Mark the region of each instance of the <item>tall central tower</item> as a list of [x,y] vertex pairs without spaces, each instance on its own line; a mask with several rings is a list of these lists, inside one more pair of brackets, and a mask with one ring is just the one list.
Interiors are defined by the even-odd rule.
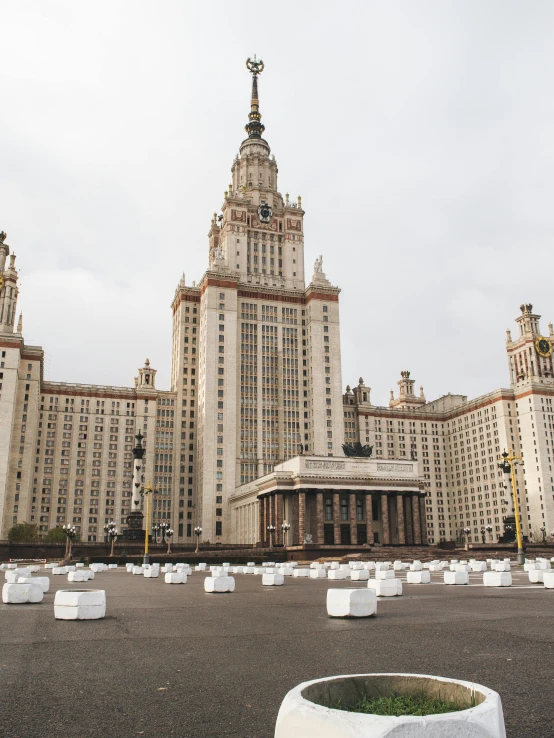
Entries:
[[234,539],[228,502],[235,489],[273,471],[274,465],[303,452],[328,456],[339,452],[343,441],[338,290],[324,277],[321,256],[315,261],[313,279],[306,288],[304,268],[303,212],[300,196],[294,203],[278,191],[278,167],[265,138],[260,110],[258,79],[265,65],[254,58],[246,62],[252,78],[250,111],[245,129],[247,134],[231,167],[232,179],[225,193],[220,215],[214,214],[209,231],[209,267],[198,286],[188,287],[182,278],[172,303],[174,312],[172,387],[188,405],[194,400],[194,421],[187,417],[182,446],[194,447],[193,464],[188,467],[194,471],[193,523],[202,525],[204,540],[230,542]]

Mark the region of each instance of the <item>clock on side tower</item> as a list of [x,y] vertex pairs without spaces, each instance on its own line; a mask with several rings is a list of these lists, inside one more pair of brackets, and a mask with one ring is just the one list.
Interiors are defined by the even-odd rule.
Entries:
[[263,202],[258,208],[258,215],[261,223],[269,223],[271,220],[273,212],[271,207],[267,203]]
[[535,340],[535,347],[538,354],[542,357],[547,358],[552,354],[553,350],[552,344],[550,342],[546,337],[538,336]]

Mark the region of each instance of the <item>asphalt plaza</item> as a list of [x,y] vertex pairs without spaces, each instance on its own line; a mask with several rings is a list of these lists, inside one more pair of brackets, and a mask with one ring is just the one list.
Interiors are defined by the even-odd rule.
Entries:
[[124,568],[97,574],[91,586],[107,590],[107,618],[88,622],[55,621],[52,602],[57,589],[83,588],[61,576],[52,576],[50,591],[39,605],[0,605],[0,658],[2,678],[0,734],[5,738],[88,738],[92,736],[210,738],[272,738],[279,705],[287,691],[302,681],[329,675],[370,672],[414,672],[458,678],[481,683],[501,693],[508,736],[515,738],[546,738],[554,735],[553,683],[554,591],[529,583],[527,574],[514,569],[512,588],[483,588],[481,574],[470,574],[470,586],[445,586],[440,573],[432,574],[431,585],[407,585],[402,571],[403,596],[379,599],[377,617],[357,620],[329,619],[324,602],[328,587],[366,586],[364,582],[315,580],[286,577],[284,587],[263,587],[259,575],[236,575],[236,591],[231,594],[205,594],[203,587],[204,573],[194,572],[185,585],[166,585],[163,578],[147,579],[126,573]]

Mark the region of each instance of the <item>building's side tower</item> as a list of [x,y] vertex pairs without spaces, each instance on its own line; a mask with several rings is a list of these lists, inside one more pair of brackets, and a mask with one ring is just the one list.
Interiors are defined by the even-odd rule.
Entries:
[[549,534],[554,528],[554,487],[552,466],[554,462],[554,365],[553,360],[554,330],[550,322],[548,336],[541,335],[539,323],[541,316],[534,313],[532,304],[521,304],[520,309],[521,313],[516,319],[519,335],[513,340],[508,330],[506,345],[512,389],[515,397],[513,419],[516,432],[514,447],[516,451],[520,449],[525,464],[517,468],[517,476],[521,505],[520,509],[523,527],[532,538],[541,540],[543,532]]

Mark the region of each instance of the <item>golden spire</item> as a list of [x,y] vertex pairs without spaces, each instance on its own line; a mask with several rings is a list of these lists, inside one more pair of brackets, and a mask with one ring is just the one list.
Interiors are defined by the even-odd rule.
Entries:
[[264,69],[264,64],[262,60],[257,61],[255,55],[253,59],[248,58],[246,62],[247,69],[252,73],[252,80],[251,109],[249,116],[249,123],[246,124],[245,129],[248,134],[249,138],[256,138],[260,139],[266,127],[261,122],[261,114],[259,111],[259,105],[257,77]]

